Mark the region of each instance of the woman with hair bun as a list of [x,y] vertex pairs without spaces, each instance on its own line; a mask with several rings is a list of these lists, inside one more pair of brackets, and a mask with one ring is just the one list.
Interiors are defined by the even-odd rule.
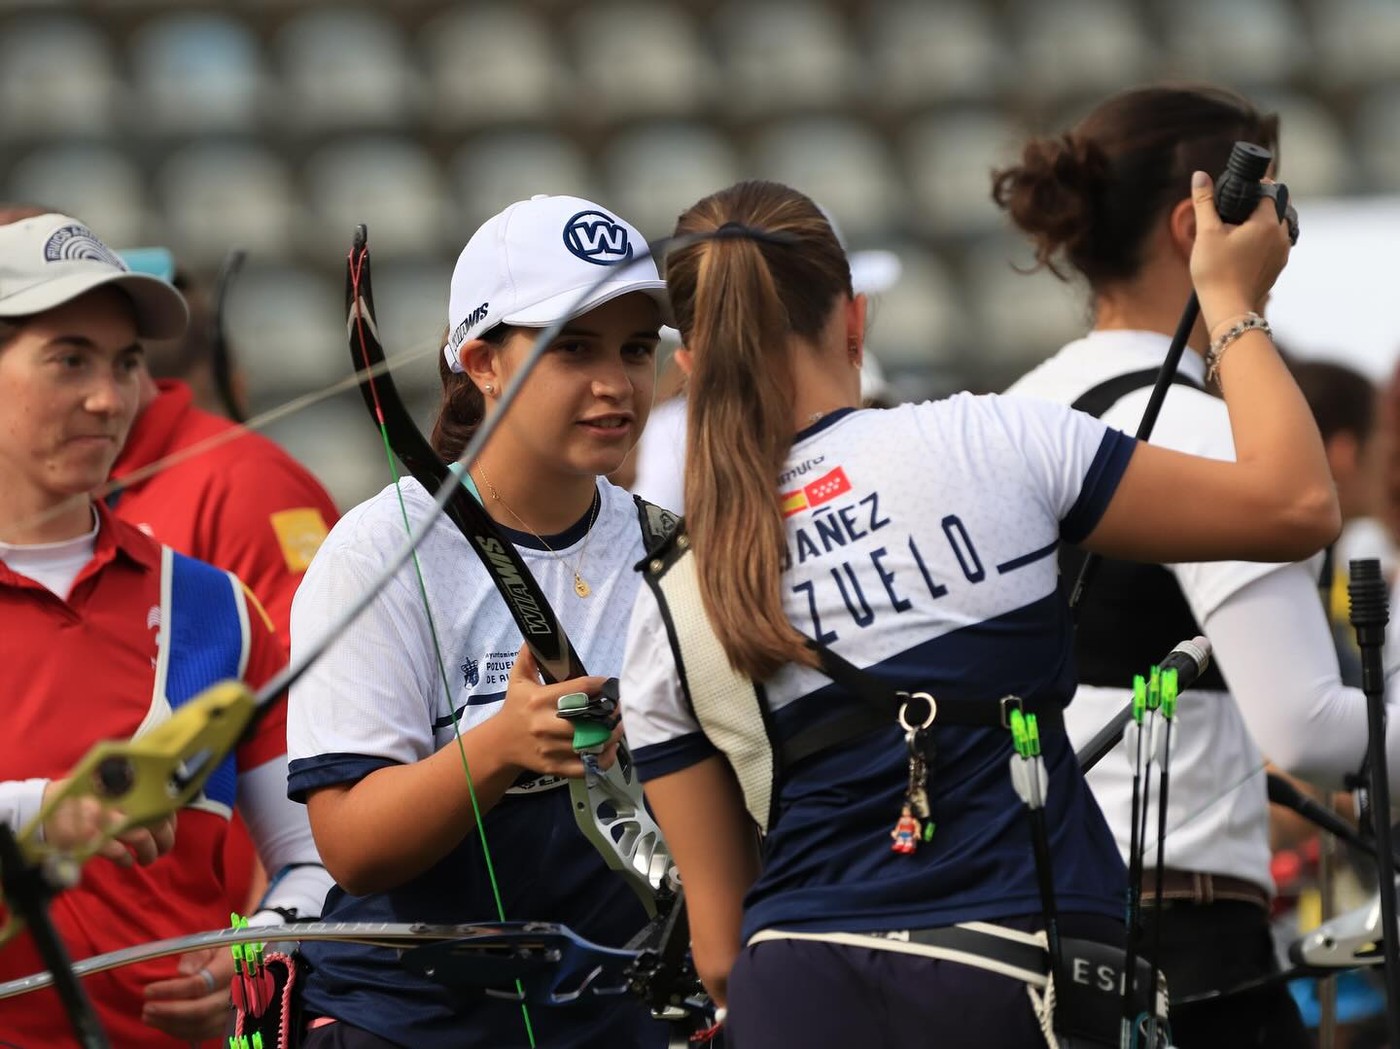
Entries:
[[[816,204],[788,186],[746,181],[705,198],[681,215],[676,233],[703,235],[670,254],[665,271],[678,327],[691,354],[684,532],[645,563],[622,675],[624,721],[638,771],[684,880],[697,970],[728,1013],[729,1044],[737,1049],[936,1046],[940,1049],[1118,1045],[1121,1010],[1112,964],[1122,967],[1124,865],[1063,733],[1063,708],[1074,690],[1070,627],[1053,556],[1061,540],[1114,556],[1153,559],[1307,556],[1339,527],[1325,461],[1307,406],[1262,330],[1243,332],[1220,364],[1242,452],[1237,463],[1192,457],[1139,443],[1085,415],[1031,400],[968,395],[875,411],[859,409],[866,302],[852,291],[848,260]],[[1238,228],[1221,224],[1203,173],[1193,190],[1198,236],[1190,264],[1208,324],[1238,315],[1266,294],[1289,254],[1287,233],[1265,207]],[[1044,787],[1044,865],[1034,860],[1035,828],[1012,778]],[[1044,752],[1022,756],[1008,727],[1035,714]],[[1169,521],[1155,511],[1161,492],[1200,490],[1203,496]],[[1076,979],[1091,955],[1106,958],[1101,988]],[[766,830],[760,860],[755,824]]]
[[[1267,919],[1272,894],[1264,761],[1332,790],[1360,769],[1366,748],[1366,707],[1360,691],[1343,687],[1327,622],[1315,588],[1315,564],[1138,558],[1102,563],[1077,612],[1075,647],[1080,686],[1065,718],[1071,739],[1084,743],[1125,703],[1128,683],[1182,640],[1206,633],[1216,661],[1181,698],[1174,733],[1160,909],[1153,876],[1143,879],[1144,912],[1160,914],[1161,960],[1174,1000],[1229,988],[1277,970]],[[993,196],[1035,246],[1038,264],[1087,285],[1093,312],[1092,330],[1015,383],[1007,393],[1074,406],[1126,432],[1135,432],[1192,286],[1201,233],[1190,183],[1195,170],[1219,176],[1236,141],[1245,140],[1277,152],[1278,120],[1225,89],[1186,85],[1137,88],[1108,98],[1066,134],[1027,141],[1019,162],[994,174]],[[1260,284],[1256,295],[1223,313],[1204,306],[1150,439],[1156,445],[1227,462],[1245,454],[1230,396],[1250,392],[1219,362],[1243,323],[1260,332],[1268,287]],[[1214,1045],[1288,1047],[1309,1044],[1296,1009],[1283,984],[1172,1010],[1172,1039],[1183,1049]],[[1125,855],[1131,839],[1132,762],[1121,744],[1092,770],[1087,779]],[[1162,490],[1152,511],[1168,528],[1211,506],[1206,495],[1190,486]],[[1400,782],[1400,732],[1393,728],[1387,742],[1392,764],[1392,792]],[[1061,579],[1066,591],[1076,578],[1082,554],[1063,551]],[[1225,401],[1206,391],[1217,380]],[[1154,805],[1147,826],[1158,826]]]

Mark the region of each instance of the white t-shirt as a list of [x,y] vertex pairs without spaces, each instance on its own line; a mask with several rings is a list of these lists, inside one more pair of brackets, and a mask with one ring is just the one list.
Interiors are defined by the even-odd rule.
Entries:
[[19,545],[0,542],[0,561],[13,571],[39,582],[57,596],[66,600],[78,575],[93,557],[99,525],[95,509],[92,529],[83,535],[56,542]]
[[[1172,757],[1165,860],[1169,867],[1241,877],[1272,891],[1263,759],[1236,705],[1224,691],[1188,690],[1180,696]],[[1161,365],[1171,339],[1162,334],[1137,331],[1097,331],[1065,347],[1011,386],[1006,394],[1070,404],[1089,389],[1110,378]],[[1169,391],[1149,441],[1153,444],[1211,458],[1233,460],[1235,452],[1225,402],[1193,388],[1175,384]],[[1177,580],[1198,624],[1241,589],[1285,566],[1251,562],[1208,562],[1165,566]],[[1131,756],[1121,743],[1089,773],[1088,780],[1126,857],[1129,843],[1132,788]],[[1077,746],[1087,742],[1131,698],[1129,689],[1082,686],[1066,714],[1067,727]],[[1151,393],[1151,385],[1123,397],[1102,415],[1105,423],[1135,434]],[[1182,355],[1179,372],[1204,384],[1204,362],[1189,350]],[[1149,811],[1148,861],[1155,859],[1156,804]],[[1163,639],[1162,656],[1182,638]]]

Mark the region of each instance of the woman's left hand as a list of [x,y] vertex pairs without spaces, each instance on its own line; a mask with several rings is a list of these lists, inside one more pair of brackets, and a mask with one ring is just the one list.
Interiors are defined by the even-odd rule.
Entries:
[[222,1037],[228,1032],[231,1004],[230,987],[234,972],[232,952],[226,948],[213,948],[183,955],[178,964],[179,976],[149,983],[145,989],[146,1002],[142,1011],[142,1021],[178,1039],[194,1042]]

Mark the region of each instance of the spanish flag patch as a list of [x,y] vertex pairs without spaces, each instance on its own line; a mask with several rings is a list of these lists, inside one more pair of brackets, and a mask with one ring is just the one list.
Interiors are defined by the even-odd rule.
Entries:
[[320,509],[311,506],[280,511],[272,514],[269,519],[276,535],[288,568],[291,572],[304,572],[309,565],[315,553],[329,532]]

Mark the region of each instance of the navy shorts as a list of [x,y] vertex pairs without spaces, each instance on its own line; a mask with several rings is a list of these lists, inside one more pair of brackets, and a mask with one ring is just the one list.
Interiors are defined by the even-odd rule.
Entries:
[[[803,940],[768,940],[742,949],[728,980],[726,1049],[849,1049],[853,1046],[888,1049],[1037,1049],[1046,1043],[1024,982],[966,964],[890,951]],[[1104,920],[1109,935],[1092,937],[1112,943],[1114,927],[1121,941],[1122,925]],[[1031,923],[1011,920],[1000,924],[1029,930]]]

